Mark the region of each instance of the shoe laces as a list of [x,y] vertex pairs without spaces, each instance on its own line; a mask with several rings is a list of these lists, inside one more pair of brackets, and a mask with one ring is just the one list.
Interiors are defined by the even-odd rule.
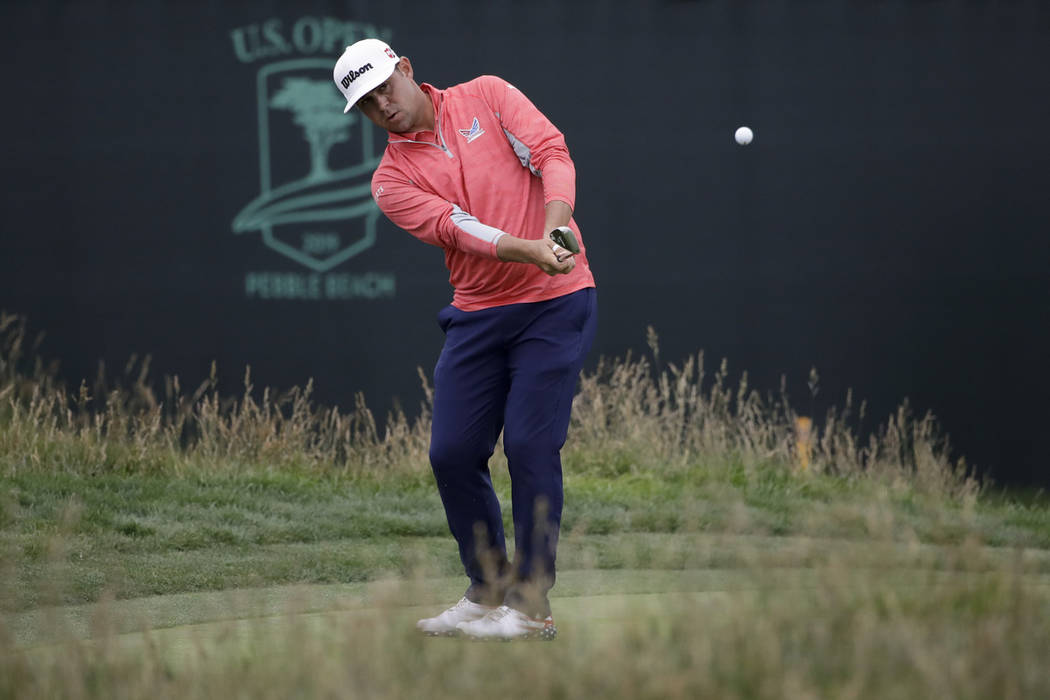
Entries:
[[503,618],[512,613],[512,609],[505,605],[499,607],[489,615],[490,619],[494,620],[498,620]]

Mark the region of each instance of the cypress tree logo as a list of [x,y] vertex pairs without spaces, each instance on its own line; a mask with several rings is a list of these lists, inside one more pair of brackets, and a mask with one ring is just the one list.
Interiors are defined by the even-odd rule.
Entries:
[[376,226],[380,213],[371,196],[370,181],[382,152],[377,128],[354,112],[343,113],[344,101],[331,79],[332,67],[344,47],[366,36],[388,39],[390,32],[373,26],[327,18],[302,17],[289,27],[277,18],[231,31],[235,55],[243,63],[263,62],[255,77],[255,109],[258,121],[259,195],[242,207],[231,222],[234,234],[259,234],[263,244],[300,267],[291,271],[251,271],[245,275],[245,295],[255,299],[360,299],[392,297],[396,289],[392,273],[333,271],[376,244]]

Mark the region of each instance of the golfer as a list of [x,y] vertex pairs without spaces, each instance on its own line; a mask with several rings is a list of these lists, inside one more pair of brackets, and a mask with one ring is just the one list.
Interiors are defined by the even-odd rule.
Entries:
[[[452,303],[437,315],[446,340],[434,371],[434,397],[430,460],[449,525],[470,583],[462,600],[438,615],[418,622],[419,629],[428,634],[464,634],[478,638],[552,638],[557,634],[547,595],[555,581],[555,556],[563,502],[560,450],[565,441],[577,378],[596,328],[596,294],[580,231],[574,220],[575,170],[562,134],[516,87],[498,77],[484,76],[444,90],[416,82],[411,62],[378,39],[366,39],[349,46],[335,64],[334,80],[346,100],[345,112],[355,107],[390,134],[384,156],[372,179],[373,197],[389,220],[426,243],[443,248],[454,292]],[[515,546],[513,562],[508,562],[500,504],[492,486],[488,462],[502,430],[511,479]],[[581,249],[574,256],[547,235],[562,225],[572,229]]]

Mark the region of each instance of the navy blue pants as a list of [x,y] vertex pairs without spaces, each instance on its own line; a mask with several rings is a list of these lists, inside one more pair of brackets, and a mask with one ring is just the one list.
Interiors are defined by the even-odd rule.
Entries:
[[[596,291],[591,287],[548,301],[517,304],[465,312],[448,305],[437,317],[447,338],[434,372],[434,399],[430,459],[451,531],[458,544],[462,562],[471,584],[466,597],[482,604],[505,603],[537,617],[550,614],[546,594],[554,582],[555,555],[563,502],[560,450],[566,439],[572,400],[581,366],[594,338],[597,318]],[[488,464],[501,430],[511,478],[515,549],[513,564],[507,558],[500,504],[493,489]]]

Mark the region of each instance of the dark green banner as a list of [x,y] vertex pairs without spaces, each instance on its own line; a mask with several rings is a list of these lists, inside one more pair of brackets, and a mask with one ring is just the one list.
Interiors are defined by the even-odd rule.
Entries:
[[[1041,73],[1050,63],[1050,12],[1043,3],[821,1],[511,2],[7,2],[0,10],[9,37],[0,44],[6,79],[0,308],[29,316],[32,328],[48,332],[41,352],[60,359],[70,382],[94,375],[99,359],[119,368],[132,353],[151,353],[156,372],[181,375],[187,385],[206,376],[212,359],[233,391],[249,363],[258,384],[288,387],[314,378],[319,401],[346,406],[358,390],[382,413],[397,400],[411,411],[421,397],[415,368],[430,370],[443,340],[434,316],[452,298],[441,253],[382,219],[369,195],[369,180],[387,137],[355,112],[344,116],[330,69],[347,43],[377,35],[412,59],[418,79],[443,87],[492,73],[512,81],[564,131],[579,173],[576,214],[598,282],[602,320],[593,358],[644,349],[647,326],[657,329],[665,361],[704,349],[711,364],[724,356],[760,390],[777,391],[783,374],[797,406],[817,417],[852,391],[867,402],[870,428],[905,398],[940,417],[960,455],[1005,481],[1045,481],[1042,433],[1048,420],[1050,193],[1050,96]],[[815,397],[805,383],[813,365],[822,378]],[[748,146],[733,140],[741,125],[754,132]]]

